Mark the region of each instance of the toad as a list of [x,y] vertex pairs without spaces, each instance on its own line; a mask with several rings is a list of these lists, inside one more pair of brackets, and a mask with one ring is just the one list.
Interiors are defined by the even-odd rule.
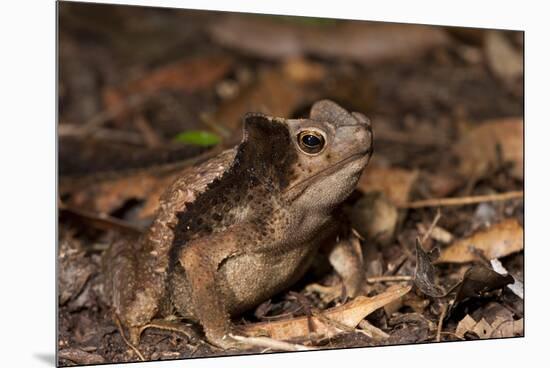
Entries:
[[[175,315],[200,324],[208,341],[224,349],[240,345],[231,337],[234,330],[231,317],[250,309],[291,286],[305,273],[322,243],[335,239],[338,221],[333,213],[353,190],[373,151],[373,136],[369,120],[359,112],[350,113],[329,99],[314,103],[308,119],[284,119],[251,112],[244,117],[244,136],[240,144],[199,165],[185,169],[161,198],[156,217],[146,232],[135,239],[114,242],[104,256],[105,278],[105,294],[116,316],[129,333],[132,342],[137,343],[142,329],[155,318],[164,318]],[[329,259],[342,279],[346,294],[351,297],[359,293],[363,280],[362,262],[355,248],[348,241],[339,241],[333,246]]]

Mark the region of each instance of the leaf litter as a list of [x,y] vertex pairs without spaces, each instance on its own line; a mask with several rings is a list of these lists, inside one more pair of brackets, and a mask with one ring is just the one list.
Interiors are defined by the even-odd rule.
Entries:
[[[250,329],[254,345],[242,353],[258,353],[267,350],[296,350],[502,337],[523,335],[523,301],[517,288],[523,274],[523,148],[522,91],[518,44],[512,34],[483,30],[471,32],[436,27],[287,17],[249,16],[167,10],[158,13],[148,8],[127,8],[109,16],[100,32],[93,21],[102,5],[85,5],[85,11],[66,3],[59,16],[87,39],[62,27],[60,89],[60,146],[61,199],[64,208],[60,213],[60,288],[59,343],[61,365],[133,361],[137,359],[118,333],[101,298],[100,256],[104,248],[121,232],[144,228],[154,215],[160,194],[180,170],[239,142],[242,114],[252,110],[295,119],[305,117],[313,101],[329,97],[350,109],[368,114],[375,133],[375,155],[343,209],[363,253],[366,280],[363,295],[342,304],[340,279],[318,256],[302,282],[234,320],[240,328]],[[146,329],[139,349],[146,359],[165,359],[230,354],[212,348],[201,337],[200,328],[192,341],[177,332]],[[180,133],[199,131],[214,135],[220,141],[197,139],[172,140]],[[121,15],[131,13],[149,21],[137,26]],[[159,160],[163,169],[150,173],[147,168]],[[145,37],[141,26],[154,33],[156,37]],[[325,299],[321,290],[332,290],[333,296]],[[420,201],[432,201],[421,206],[409,206]],[[133,46],[139,40],[140,52]]]

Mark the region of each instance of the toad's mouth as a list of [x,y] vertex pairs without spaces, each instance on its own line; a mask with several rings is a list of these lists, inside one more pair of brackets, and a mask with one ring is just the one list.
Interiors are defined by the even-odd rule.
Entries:
[[351,155],[318,172],[299,182],[298,182],[284,190],[283,193],[287,194],[297,191],[290,196],[293,198],[299,196],[311,183],[321,178],[327,177],[336,172],[351,164],[363,160],[367,161],[363,164],[358,166],[358,171],[361,171],[367,165],[372,153],[372,149],[370,148],[362,152]]

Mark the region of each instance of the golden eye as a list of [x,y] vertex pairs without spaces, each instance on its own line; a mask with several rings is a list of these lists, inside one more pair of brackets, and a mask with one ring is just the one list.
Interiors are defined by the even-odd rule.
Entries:
[[303,131],[298,134],[298,142],[300,149],[306,153],[311,154],[315,154],[320,152],[324,148],[325,144],[325,140],[323,136],[319,133],[314,131]]

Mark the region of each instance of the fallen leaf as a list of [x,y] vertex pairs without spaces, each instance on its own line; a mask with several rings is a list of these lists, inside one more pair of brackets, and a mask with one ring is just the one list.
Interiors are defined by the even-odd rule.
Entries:
[[[450,243],[453,239],[453,235],[449,232],[443,228],[439,226],[434,226],[429,233],[429,237],[432,239],[440,242],[446,244]],[[419,234],[423,235],[428,232],[428,227],[422,223],[417,223],[417,227]]]
[[484,317],[479,322],[475,321],[468,313],[458,324],[454,333],[462,339],[467,332],[473,332],[482,339],[491,338],[498,338],[519,336],[523,336],[523,318],[518,320],[509,319],[507,320],[499,317],[490,325]]
[[468,178],[478,179],[489,173],[499,165],[506,163],[510,163],[513,165],[510,171],[511,175],[518,179],[523,180],[523,119],[518,117],[494,120],[482,123],[478,126],[465,134],[454,146],[453,150],[460,160],[459,169],[460,174]]
[[388,291],[372,297],[360,296],[345,304],[322,312],[323,318],[317,317],[300,317],[292,319],[272,322],[263,322],[242,326],[240,326],[246,334],[253,336],[263,336],[267,335],[272,338],[278,340],[287,340],[307,337],[312,333],[322,336],[329,337],[334,336],[342,331],[323,320],[326,319],[332,321],[336,324],[340,324],[352,329],[356,327],[364,318],[374,311],[399,298],[406,294],[411,290],[411,286],[402,286],[394,290]]
[[58,288],[59,288],[59,304],[64,305],[69,301],[75,299],[81,293],[91,276],[97,271],[95,266],[84,258],[85,252],[79,241],[70,234],[66,234],[60,239],[58,259],[59,263]]
[[60,181],[60,193],[71,195],[65,202],[69,208],[81,208],[98,213],[109,214],[121,208],[129,201],[143,202],[135,213],[133,219],[142,220],[150,219],[158,208],[160,196],[177,177],[181,175],[182,170],[213,157],[222,151],[223,147],[219,145],[198,156],[171,162],[165,159],[165,164],[161,166],[157,165],[152,169],[147,167],[126,172],[115,172],[115,176],[102,178],[93,176],[73,180],[69,179]]
[[435,283],[435,269],[432,263],[432,257],[424,251],[417,237],[416,244],[416,266],[415,271],[414,284],[420,291],[429,296],[438,298],[447,295],[447,291],[446,291]]
[[447,43],[449,38],[441,28],[426,26],[355,21],[335,22],[330,24],[314,25],[284,22],[263,17],[253,16],[241,16],[233,15],[222,18],[211,26],[210,32],[214,40],[225,46],[237,49],[264,58],[280,60],[311,54],[329,58],[349,60],[369,65],[385,61],[420,55],[429,50]]
[[523,76],[523,56],[520,51],[515,49],[510,41],[508,40],[503,32],[494,30],[486,32],[485,39],[484,49],[491,71],[498,77],[507,82],[512,81],[517,78]]
[[519,336],[523,336],[524,332],[524,322],[523,318],[516,320],[503,320],[498,318],[492,323],[493,331],[490,337],[493,338],[497,337],[498,338]]
[[294,58],[285,62],[282,67],[285,74],[289,79],[299,83],[305,83],[318,82],[327,76],[327,71],[323,64],[301,58]]
[[[405,295],[401,297],[397,298],[390,302],[386,304],[383,308],[386,315],[386,316],[390,317],[402,307],[403,308]],[[387,292],[394,291],[392,290],[397,290],[403,286],[397,285],[393,285],[388,287]]]
[[375,191],[383,192],[386,197],[390,200],[392,204],[398,207],[408,202],[411,189],[418,177],[418,171],[413,171],[394,167],[388,168],[377,166],[368,166],[363,172],[357,185],[358,189],[365,193]]
[[89,353],[79,349],[75,348],[66,348],[58,351],[58,358],[63,359],[69,360],[74,363],[81,365],[92,364],[100,364],[105,363],[105,359],[101,355],[93,353]]
[[441,255],[436,263],[464,263],[474,261],[478,258],[471,248],[474,248],[482,253],[487,259],[500,258],[519,251],[523,250],[523,229],[516,219],[508,219],[494,225],[487,229],[479,231],[469,237],[455,241],[449,246],[442,250]]
[[152,216],[158,208],[160,196],[175,179],[178,175],[177,171],[164,175],[154,175],[150,173],[139,173],[123,177],[110,180],[106,180],[91,184],[85,188],[74,192],[67,204],[75,208],[82,207],[98,213],[111,213],[122,207],[126,203],[131,200],[144,200],[136,216],[137,219],[146,219]]
[[457,325],[455,332],[456,335],[462,338],[464,337],[465,333],[466,333],[473,330],[477,323],[468,313]]
[[491,336],[493,329],[489,323],[483,318],[475,325],[474,324],[472,331],[473,332],[478,336],[483,339],[484,338],[488,338]]
[[398,220],[398,210],[385,196],[383,192],[369,192],[356,202],[352,209],[351,220],[352,226],[363,238],[373,240],[381,244],[386,244],[392,240]]
[[175,141],[188,144],[203,146],[207,147],[215,145],[220,143],[220,137],[212,133],[205,131],[198,131],[192,130],[194,131],[187,131],[177,134],[174,138]]
[[[516,295],[522,299],[524,298],[524,287],[523,282],[517,279],[516,277],[512,276],[514,279],[514,283],[506,286]],[[508,272],[504,267],[501,262],[497,259],[491,259],[491,265],[494,271],[497,272],[502,275],[506,275],[509,273]]]
[[240,128],[242,123],[242,117],[249,112],[261,112],[272,116],[283,117],[288,117],[299,105],[303,100],[305,92],[300,88],[296,84],[293,80],[287,78],[285,73],[279,69],[267,69],[260,72],[257,82],[247,88],[235,98],[224,101],[214,115],[206,116],[206,120],[212,125],[223,126],[231,132],[235,132],[241,134]]
[[[108,110],[114,111],[125,105],[129,95],[150,95],[164,89],[176,90],[189,93],[209,88],[229,71],[233,64],[232,60],[225,56],[211,56],[207,57],[188,58],[162,66],[137,79],[116,87],[107,87],[103,92],[103,101]],[[119,115],[123,115],[127,109],[123,109]]]
[[458,178],[454,176],[442,174],[426,174],[428,173],[422,175],[422,178],[426,181],[432,198],[437,198],[446,197],[450,194],[456,190],[462,185],[463,181]]
[[486,267],[476,265],[466,271],[462,280],[459,284],[456,296],[453,302],[452,309],[453,309],[460,303],[469,298],[475,298],[483,296],[484,294],[495,290],[500,289],[514,281],[512,277],[509,275],[504,276]]

